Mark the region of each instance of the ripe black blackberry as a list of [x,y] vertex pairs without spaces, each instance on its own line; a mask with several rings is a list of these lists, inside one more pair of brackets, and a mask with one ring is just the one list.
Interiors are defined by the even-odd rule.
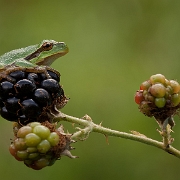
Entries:
[[47,72],[49,76],[47,78],[47,74],[40,72],[35,73],[34,70],[30,71],[22,70],[17,70],[12,72],[8,74],[8,78],[2,78],[0,82],[0,113],[3,118],[9,121],[14,121],[24,125],[29,124],[27,123],[36,121],[41,122],[45,120],[51,120],[52,113],[56,113],[57,109],[61,109],[67,102],[68,100],[64,94],[63,90],[59,83],[60,83],[60,75],[54,70],[49,68]]

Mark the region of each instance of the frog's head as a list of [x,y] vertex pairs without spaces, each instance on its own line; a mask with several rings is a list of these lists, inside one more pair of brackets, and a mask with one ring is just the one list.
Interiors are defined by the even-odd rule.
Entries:
[[25,59],[30,61],[32,63],[38,65],[44,65],[48,66],[52,64],[56,59],[68,53],[68,49],[67,45],[63,42],[57,42],[53,40],[43,40],[38,46],[37,44],[37,49],[31,54],[26,57]]

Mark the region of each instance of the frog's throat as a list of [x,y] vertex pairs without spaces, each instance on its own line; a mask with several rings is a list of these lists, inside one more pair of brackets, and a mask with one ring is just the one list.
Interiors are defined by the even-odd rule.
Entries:
[[38,62],[38,60],[36,64],[39,65],[41,65],[50,66],[54,61],[60,57],[65,55],[66,54],[68,53],[66,52],[59,52],[61,53],[53,54],[52,55],[41,59],[42,60]]

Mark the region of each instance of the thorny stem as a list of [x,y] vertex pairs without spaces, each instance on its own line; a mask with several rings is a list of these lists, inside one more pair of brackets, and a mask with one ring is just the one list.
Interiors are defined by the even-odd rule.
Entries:
[[122,132],[103,127],[103,126],[93,123],[92,119],[88,116],[87,115],[82,118],[73,117],[60,112],[54,119],[54,121],[58,122],[61,121],[65,121],[83,126],[84,128],[85,129],[76,128],[79,130],[72,135],[72,139],[77,140],[83,140],[87,138],[89,134],[89,133],[94,132],[100,133],[106,136],[106,137],[111,136],[123,138],[132,140],[136,141],[149,145],[156,147],[165,151],[177,157],[178,158],[180,158],[180,151],[176,149],[170,145],[165,147],[164,143],[162,142],[157,141],[153,139],[149,138],[144,135],[139,133],[135,133],[131,134],[130,133]]

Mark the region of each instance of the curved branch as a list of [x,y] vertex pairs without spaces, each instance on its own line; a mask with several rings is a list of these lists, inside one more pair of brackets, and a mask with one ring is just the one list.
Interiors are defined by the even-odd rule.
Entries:
[[79,140],[79,139],[82,140],[86,139],[88,137],[89,133],[94,132],[100,133],[106,136],[110,136],[123,138],[128,139],[135,141],[136,141],[152,146],[156,147],[165,151],[177,157],[178,158],[180,158],[180,151],[176,149],[170,145],[166,147],[165,147],[163,142],[160,142],[150,138],[146,137],[146,136],[139,133],[135,134],[125,133],[127,132],[122,132],[103,127],[103,126],[93,123],[92,119],[88,116],[87,115],[82,118],[78,118],[71,116],[65,114],[60,112],[59,114],[55,116],[54,121],[58,122],[61,121],[66,121],[72,123],[74,123],[80,125],[84,127],[84,129],[76,128],[79,130],[72,135],[72,139]]

